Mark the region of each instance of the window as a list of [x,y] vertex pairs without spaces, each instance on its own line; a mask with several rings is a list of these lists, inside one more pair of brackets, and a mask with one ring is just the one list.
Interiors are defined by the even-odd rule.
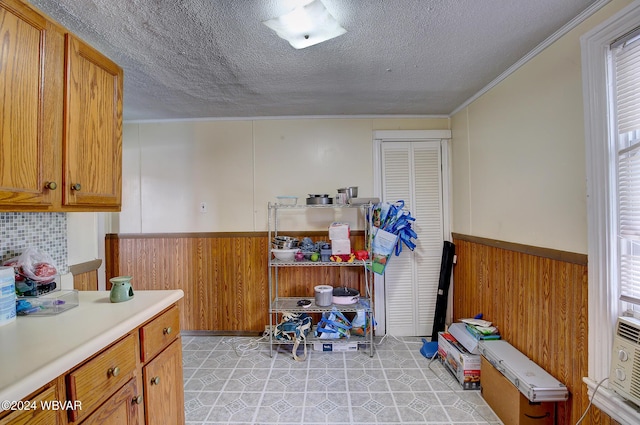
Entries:
[[[640,212],[632,206],[640,200],[640,185],[629,178],[629,170],[640,166],[635,154],[640,152],[640,148],[637,144],[637,122],[625,111],[630,108],[638,108],[638,100],[628,102],[625,83],[613,84],[616,77],[625,80],[627,66],[624,58],[638,42],[629,43],[629,35],[640,26],[640,2],[635,2],[610,19],[583,36],[581,40],[585,114],[585,134],[586,138],[589,251],[589,377],[599,380],[608,375],[609,360],[615,320],[623,311],[624,306],[620,299],[621,289],[621,265],[629,270],[638,267],[637,253],[640,236],[640,227],[634,230],[633,220],[640,224]],[[628,282],[640,282],[636,272],[623,277]],[[618,167],[621,173],[620,204],[618,209]],[[618,213],[625,226],[618,227]],[[626,237],[618,239],[619,230]],[[616,114],[616,105],[620,107],[621,112]],[[618,260],[624,256],[625,264]],[[633,131],[628,131],[635,126],[635,139]],[[631,79],[639,77],[630,75]],[[635,297],[627,296],[627,300]]]
[[[640,43],[634,39],[634,31],[640,27],[640,1],[635,1],[615,15],[581,37],[582,66],[585,121],[588,225],[589,355],[589,376],[584,378],[591,395],[597,383],[608,376],[615,321],[628,307],[640,309],[632,303],[640,301],[640,247],[640,105],[640,72],[638,68],[640,61]],[[638,413],[631,410],[603,384],[594,399],[594,404],[617,421],[625,423],[638,423]]]
[[615,127],[617,158],[617,188],[618,260],[618,270],[621,300],[628,304],[627,308],[637,310],[640,303],[640,27],[612,44],[611,50],[612,70],[612,111],[615,116]]

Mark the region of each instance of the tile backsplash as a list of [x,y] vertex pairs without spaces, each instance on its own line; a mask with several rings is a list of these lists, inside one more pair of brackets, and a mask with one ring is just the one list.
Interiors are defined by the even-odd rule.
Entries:
[[0,261],[2,262],[19,255],[28,247],[36,248],[50,255],[55,263],[59,274],[68,273],[67,254],[67,213],[10,213],[0,213]]

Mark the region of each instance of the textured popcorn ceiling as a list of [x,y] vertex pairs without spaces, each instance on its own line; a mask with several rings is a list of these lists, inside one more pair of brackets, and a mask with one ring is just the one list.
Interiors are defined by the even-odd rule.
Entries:
[[325,115],[426,114],[449,114],[561,27],[592,4],[596,0],[322,0],[327,8],[348,32],[344,36],[297,51],[260,22],[291,11],[297,0],[30,0],[34,5],[121,65],[125,70],[124,120],[183,118]]

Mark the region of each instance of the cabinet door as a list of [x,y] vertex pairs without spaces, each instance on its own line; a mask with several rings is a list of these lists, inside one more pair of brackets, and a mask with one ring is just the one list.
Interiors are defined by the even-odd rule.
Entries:
[[85,425],[131,425],[138,424],[138,410],[140,407],[136,401],[138,398],[137,387],[134,377],[87,418],[82,424]]
[[28,401],[29,410],[24,409],[14,411],[10,414],[0,420],[0,425],[57,425],[62,423],[60,411],[53,408],[49,409],[43,409],[42,406],[59,400],[57,393],[56,386],[51,386],[43,391],[39,394]]
[[61,161],[64,37],[62,29],[17,0],[0,0],[0,116],[0,210],[8,210],[7,206],[18,206],[21,210],[44,209],[59,203],[61,190],[48,189],[61,184]]
[[406,207],[416,219],[413,229],[418,235],[416,242],[417,246],[413,252],[405,248],[399,257],[394,256],[386,268],[383,276],[385,290],[384,295],[386,318],[386,332],[395,335],[409,336],[430,334],[433,327],[445,233],[444,229],[446,213],[443,198],[443,176],[445,172],[441,151],[440,140],[428,141],[400,142],[382,142],[382,200],[389,201],[404,200]]
[[67,206],[88,207],[104,207],[104,210],[119,210],[121,202],[122,111],[122,94],[123,74],[121,68],[94,49],[72,35],[66,34],[66,54],[64,120],[64,175],[63,204]]
[[181,339],[178,338],[154,359],[145,366],[143,371],[144,383],[145,416],[147,425],[170,424],[180,425],[184,424],[184,389],[182,366],[182,354]]

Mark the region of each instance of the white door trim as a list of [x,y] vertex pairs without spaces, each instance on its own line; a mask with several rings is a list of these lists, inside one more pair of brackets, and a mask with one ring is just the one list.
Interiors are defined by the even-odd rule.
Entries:
[[393,141],[395,140],[410,141],[435,140],[440,139],[451,139],[451,130],[378,130],[373,132],[373,138],[386,141]]

